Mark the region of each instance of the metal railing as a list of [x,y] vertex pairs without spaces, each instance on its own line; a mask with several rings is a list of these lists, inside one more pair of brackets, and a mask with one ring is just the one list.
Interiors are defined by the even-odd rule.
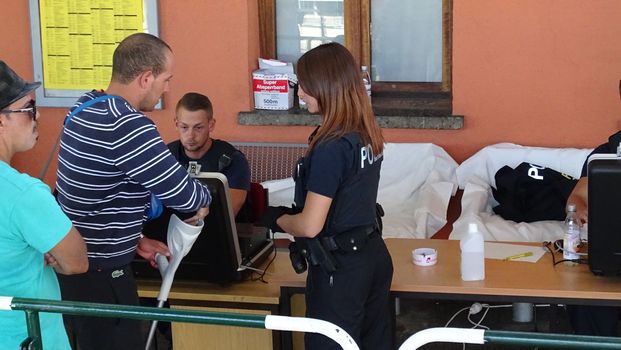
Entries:
[[[329,322],[308,318],[282,316],[208,312],[198,311],[135,306],[18,298],[0,296],[0,310],[20,310],[26,313],[28,337],[22,344],[22,349],[43,350],[38,312],[46,312],[85,316],[107,317],[192,323],[259,328],[271,330],[310,332],[322,334],[334,340],[345,350],[355,350],[359,349],[354,340],[343,329]],[[496,331],[477,329],[444,328],[431,328],[416,333],[406,340],[399,349],[404,350],[417,349],[426,344],[434,342],[443,342],[477,344],[499,344],[577,349],[621,349],[621,338],[607,337],[525,332]]]
[[271,330],[310,332],[322,334],[330,338],[339,344],[344,350],[358,350],[359,348],[349,334],[339,327],[331,323],[317,319],[271,315],[260,315],[210,312],[135,306],[64,301],[47,300],[7,297],[0,296],[0,310],[20,310],[26,312],[26,317],[28,336],[21,345],[21,349],[36,350],[43,350],[39,320],[39,312],[59,313],[73,315],[103,317],[107,317],[192,323],[259,328]]
[[398,350],[408,350],[417,349],[422,346],[434,342],[442,342],[476,344],[500,344],[524,346],[549,347],[571,349],[621,349],[621,339],[614,337],[584,336],[561,334],[504,331],[495,331],[479,329],[445,328],[429,328],[416,333],[407,339]]

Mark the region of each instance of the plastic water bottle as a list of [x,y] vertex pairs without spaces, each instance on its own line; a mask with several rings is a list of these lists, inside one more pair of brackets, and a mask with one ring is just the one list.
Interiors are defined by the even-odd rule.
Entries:
[[580,232],[580,238],[582,242],[587,242],[588,240],[588,223],[584,222],[582,226]]
[[574,260],[579,258],[579,255],[575,252],[577,252],[577,248],[580,243],[580,227],[577,219],[576,210],[576,205],[570,202],[567,206],[567,215],[565,221],[565,232],[563,240],[563,259],[568,260]]
[[468,234],[460,240],[461,256],[461,278],[465,281],[471,281],[484,280],[485,276],[484,243],[483,235],[482,234],[475,223],[470,223],[468,227]]
[[369,100],[371,100],[371,80],[369,72],[367,66],[361,66],[361,73],[363,82],[368,96],[369,96]]

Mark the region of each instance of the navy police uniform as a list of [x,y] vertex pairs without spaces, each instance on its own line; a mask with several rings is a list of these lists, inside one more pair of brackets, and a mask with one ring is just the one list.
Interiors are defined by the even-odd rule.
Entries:
[[[212,145],[206,154],[202,158],[194,160],[187,157],[179,140],[169,143],[168,148],[183,168],[188,168],[190,161],[196,161],[200,166],[200,172],[222,172],[227,178],[230,188],[245,190],[250,191],[250,171],[248,163],[244,154],[229,143],[221,140],[214,139]],[[145,223],[143,229],[149,238],[159,240],[163,242],[167,242],[167,231],[168,223],[172,214],[175,213],[179,218],[184,219],[191,217],[195,213],[183,213],[167,208],[165,208],[162,214],[158,217]],[[247,195],[246,201],[236,217],[238,222],[249,222],[252,210],[250,201]]]
[[[390,287],[393,271],[391,259],[378,228],[376,217],[376,204],[382,158],[382,154],[374,155],[370,145],[363,145],[359,133],[350,133],[338,138],[319,140],[305,157],[298,161],[295,172],[295,202],[298,209],[303,207],[308,191],[332,198],[332,203],[323,229],[318,236],[312,239],[295,238],[301,248],[310,250],[308,275],[306,285],[306,304],[307,316],[328,321],[340,326],[352,336],[362,349],[393,349],[390,313]],[[307,333],[305,337],[306,349],[340,349],[337,343],[322,335]],[[315,246],[307,243],[313,240],[320,243],[329,260],[312,257],[318,254]]]
[[179,140],[169,143],[168,148],[182,166],[187,168],[190,161],[195,161],[202,166],[200,171],[205,172],[222,172],[227,178],[230,189],[250,190],[250,171],[247,159],[242,152],[229,143],[218,139],[213,139],[211,147],[203,157],[199,159],[191,159],[183,152],[183,148]]
[[[217,139],[212,139],[212,144],[207,153],[201,159],[190,159],[185,153],[179,139],[168,144],[168,148],[182,166],[187,169],[191,161],[197,162],[200,166],[200,172],[219,172],[223,174],[227,177],[228,184],[231,189],[236,189],[250,191],[251,176],[249,164],[244,154],[229,143],[225,141]],[[236,222],[249,222],[252,215],[252,204],[250,201],[250,196],[247,196],[246,201],[236,217]]]

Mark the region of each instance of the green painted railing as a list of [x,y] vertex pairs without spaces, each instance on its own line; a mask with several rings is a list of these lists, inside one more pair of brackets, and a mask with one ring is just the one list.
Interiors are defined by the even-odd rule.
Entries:
[[133,319],[210,324],[259,328],[265,328],[265,315],[208,312],[174,309],[106,304],[63,301],[44,300],[20,298],[13,298],[11,305],[11,310],[16,310],[59,313],[75,315],[103,317],[126,318]]
[[584,336],[561,334],[522,332],[502,331],[495,331],[479,329],[443,328],[438,327],[426,329],[416,333],[406,340],[398,350],[412,350],[429,343],[436,342],[464,343],[473,344],[500,344],[524,346],[531,346],[541,348],[552,347],[556,349],[560,348],[569,349],[621,349],[621,339],[614,337]]
[[[167,309],[148,307],[47,300],[5,297],[0,296],[0,310],[20,310],[26,313],[28,337],[22,344],[22,349],[42,350],[41,334],[38,312],[45,312],[87,316],[122,318],[165,321],[259,328],[272,330],[313,332],[325,335],[337,342],[345,350],[359,349],[350,336],[339,327],[321,320],[295,317],[208,312],[176,309]],[[445,328],[430,328],[414,334],[401,345],[400,350],[411,350],[432,342],[444,342],[478,344],[499,344],[576,349],[621,349],[621,338],[541,333],[498,331],[475,329]]]
[[597,349],[601,350],[608,349],[621,349],[621,338],[611,337],[587,336],[559,334],[539,333],[513,332],[509,331],[485,331],[484,338],[486,342],[498,344],[507,344],[523,346],[551,347],[569,349]]
[[311,332],[322,334],[330,338],[347,350],[360,350],[355,342],[343,329],[331,323],[317,319],[271,315],[260,315],[212,312],[133,306],[64,301],[46,300],[6,297],[0,296],[0,310],[20,310],[26,313],[28,336],[21,345],[21,349],[36,350],[42,350],[41,333],[38,316],[39,312],[59,313],[72,315],[121,318],[178,322],[257,328],[272,330]]
[[26,317],[28,337],[21,345],[22,349],[43,350],[38,312],[48,312],[75,315],[105,317],[124,318],[144,320],[151,320],[208,324],[260,328],[265,328],[265,315],[206,312],[186,310],[133,306],[128,306],[108,304],[97,304],[91,303],[13,298],[10,306],[12,310],[21,310],[26,312]]

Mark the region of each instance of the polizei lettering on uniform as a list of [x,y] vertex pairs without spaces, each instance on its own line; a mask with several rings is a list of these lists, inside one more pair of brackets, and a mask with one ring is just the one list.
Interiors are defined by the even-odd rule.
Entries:
[[373,151],[371,146],[370,144],[360,148],[361,154],[361,169],[363,169],[365,165],[365,162],[371,165],[376,161],[384,156],[382,155],[384,154],[379,154],[376,156],[373,155]]
[[543,176],[539,174],[539,170],[541,170],[545,169],[545,167],[536,165],[531,163],[528,164],[532,167],[530,167],[527,174],[530,177],[537,180],[543,180]]

